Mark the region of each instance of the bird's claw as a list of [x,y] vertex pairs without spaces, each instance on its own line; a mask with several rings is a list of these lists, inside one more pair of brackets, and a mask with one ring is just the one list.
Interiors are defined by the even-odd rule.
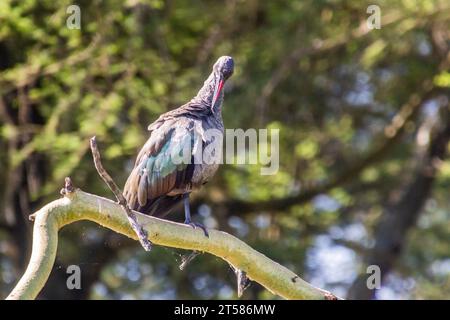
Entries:
[[185,220],[185,222],[184,223],[191,226],[194,230],[195,229],[198,227],[202,229],[205,235],[205,236],[209,238],[209,234],[206,227],[202,224],[201,223],[193,222],[189,220]]

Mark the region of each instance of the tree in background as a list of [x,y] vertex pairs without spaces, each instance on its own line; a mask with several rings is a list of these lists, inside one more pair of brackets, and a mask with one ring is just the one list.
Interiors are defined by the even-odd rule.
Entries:
[[[193,208],[209,227],[229,231],[265,254],[322,287],[352,298],[443,298],[450,294],[449,209],[450,162],[445,157],[449,142],[449,31],[450,9],[448,1],[375,1],[381,10],[381,30],[367,28],[368,8],[374,1],[200,1],[81,1],[81,30],[66,28],[68,1],[5,1],[0,2],[0,162],[4,170],[0,170],[0,295],[6,296],[24,269],[29,256],[32,228],[27,216],[56,196],[64,177],[70,175],[76,185],[89,192],[110,196],[95,172],[89,152],[89,137],[96,135],[105,149],[104,164],[122,186],[133,164],[135,154],[147,137],[146,127],[159,114],[180,105],[194,95],[215,58],[228,53],[236,59],[236,73],[228,87],[223,115],[226,128],[280,128],[280,170],[275,176],[261,176],[258,165],[222,165],[215,179],[197,195]],[[147,254],[134,242],[87,222],[62,230],[57,263],[40,298],[234,298],[234,272],[220,260],[207,255],[196,258],[183,273],[177,269],[184,252],[160,247]],[[367,265],[378,264],[382,270],[383,288],[376,292],[365,287]],[[66,266],[77,263],[82,269],[82,290],[66,290]],[[255,283],[245,293],[243,298],[274,298]]]

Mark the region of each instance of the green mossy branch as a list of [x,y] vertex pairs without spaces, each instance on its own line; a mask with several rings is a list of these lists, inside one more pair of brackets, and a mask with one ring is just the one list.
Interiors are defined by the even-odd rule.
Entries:
[[[202,230],[194,229],[186,225],[156,218],[135,212],[139,222],[147,232],[149,240],[155,244],[163,246],[206,252],[222,258],[235,267],[245,272],[250,279],[259,283],[275,294],[287,299],[338,299],[334,295],[328,292],[314,287],[286,268],[253,249],[249,246],[235,237],[222,231],[210,230],[209,238],[205,237]],[[33,244],[31,259],[24,274],[7,299],[34,299],[44,286],[49,276],[54,264],[57,251],[58,231],[64,226],[80,220],[89,220],[136,240],[137,237],[120,205],[110,200],[75,189],[65,193],[64,197],[48,204],[32,215],[34,219]]]

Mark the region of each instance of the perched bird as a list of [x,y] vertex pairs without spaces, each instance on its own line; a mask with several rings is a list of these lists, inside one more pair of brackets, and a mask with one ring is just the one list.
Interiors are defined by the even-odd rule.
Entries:
[[[154,216],[162,217],[169,213],[177,204],[184,202],[185,222],[194,228],[200,227],[208,237],[207,229],[202,224],[192,222],[189,203],[189,196],[192,191],[199,188],[210,180],[218,169],[218,163],[196,162],[194,156],[198,150],[203,150],[212,144],[220,142],[212,136],[205,134],[209,129],[214,129],[223,134],[224,129],[222,117],[223,87],[234,71],[234,60],[228,56],[222,56],[216,62],[211,73],[195,97],[185,104],[178,108],[163,114],[154,122],[149,125],[150,136],[138,155],[133,169],[125,184],[124,195],[131,209]],[[184,159],[189,161],[180,161],[179,154]]]

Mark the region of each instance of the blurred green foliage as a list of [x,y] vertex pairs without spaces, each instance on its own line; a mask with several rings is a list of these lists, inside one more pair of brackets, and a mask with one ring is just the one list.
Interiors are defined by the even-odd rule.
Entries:
[[[222,165],[214,180],[199,193],[202,202],[196,208],[207,224],[234,234],[265,254],[317,284],[344,296],[357,273],[365,268],[360,259],[373,244],[373,230],[388,200],[398,195],[411,179],[424,151],[417,138],[423,129],[430,134],[441,116],[442,92],[449,103],[450,72],[438,69],[442,58],[442,46],[449,45],[450,7],[448,1],[429,0],[375,1],[287,1],[230,0],[224,1],[132,0],[120,1],[80,0],[75,3],[81,7],[81,30],[66,28],[68,0],[1,0],[0,5],[0,94],[14,121],[1,114],[0,135],[0,193],[6,196],[1,200],[0,221],[13,224],[18,222],[10,195],[17,175],[23,178],[31,211],[56,198],[65,176],[71,176],[75,185],[86,191],[109,197],[113,197],[97,175],[90,156],[88,138],[97,135],[107,169],[121,185],[125,182],[139,148],[148,137],[146,128],[159,114],[183,104],[195,94],[210,71],[213,62],[221,55],[231,55],[235,59],[236,71],[227,88],[223,113],[225,128],[280,128],[280,170],[275,176],[261,176],[259,166]],[[204,255],[197,258],[182,272],[178,270],[182,252],[161,247],[146,255],[138,245],[92,224],[76,224],[62,231],[57,266],[42,297],[70,298],[64,279],[65,265],[78,264],[89,276],[84,279],[82,298],[236,298],[234,273],[218,258]],[[380,296],[400,298],[448,298],[450,293],[450,197],[450,161],[445,160],[423,213]],[[310,199],[284,209],[245,212],[215,209],[220,201],[243,200],[252,202],[289,197],[329,181],[350,169],[388,138],[384,129],[414,93],[419,93],[424,79],[431,79],[441,94],[426,98],[419,112],[405,124],[404,134],[373,162],[354,172],[331,188]],[[6,248],[16,245],[6,228],[0,232],[0,294],[5,297],[24,268],[14,262],[21,254],[26,261],[28,251]],[[367,6],[375,3],[381,7],[382,26],[380,30],[366,30]],[[256,283],[245,293],[244,298],[275,298]],[[38,155],[40,163],[35,171],[30,169]]]

